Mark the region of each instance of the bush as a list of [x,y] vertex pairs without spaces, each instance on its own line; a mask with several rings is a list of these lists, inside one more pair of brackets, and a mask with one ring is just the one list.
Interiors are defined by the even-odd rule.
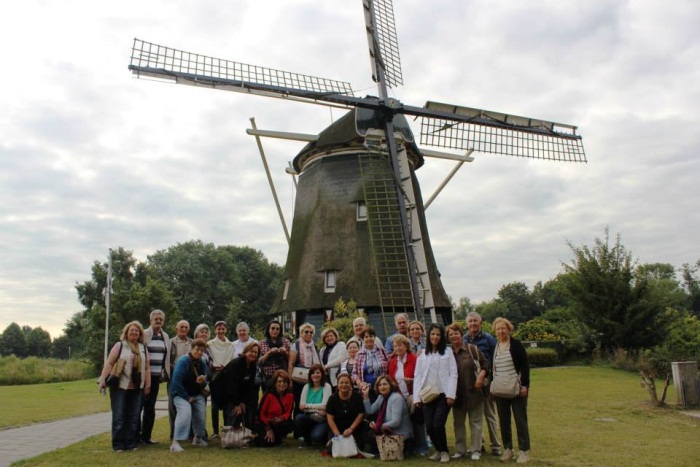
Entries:
[[558,361],[558,356],[555,350],[550,348],[540,348],[530,347],[526,349],[528,357],[529,363],[531,367],[548,367],[555,366]]
[[6,357],[0,357],[0,385],[16,385],[75,381],[95,377],[96,373],[90,363],[77,360],[64,360],[49,358],[30,357],[22,359],[13,355]]

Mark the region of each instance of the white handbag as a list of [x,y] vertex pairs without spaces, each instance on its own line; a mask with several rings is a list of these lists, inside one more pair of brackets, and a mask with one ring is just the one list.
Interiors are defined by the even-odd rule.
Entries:
[[293,381],[300,384],[304,384],[308,383],[309,368],[299,367],[294,367],[292,373],[291,377]]
[[359,452],[354,438],[352,435],[347,437],[343,436],[339,436],[331,438],[331,450],[333,458],[342,458],[355,457]]
[[419,393],[422,403],[427,404],[432,402],[437,399],[440,394],[438,391],[438,389],[429,383],[426,383],[422,388]]

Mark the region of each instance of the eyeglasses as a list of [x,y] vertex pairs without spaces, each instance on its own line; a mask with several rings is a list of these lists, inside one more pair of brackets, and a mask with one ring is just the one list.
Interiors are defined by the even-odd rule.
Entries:
[[302,332],[305,334],[313,334],[314,332],[310,330],[306,330]]
[[273,330],[278,330],[279,332],[280,328],[281,327],[273,326],[274,327],[270,327],[271,332]]

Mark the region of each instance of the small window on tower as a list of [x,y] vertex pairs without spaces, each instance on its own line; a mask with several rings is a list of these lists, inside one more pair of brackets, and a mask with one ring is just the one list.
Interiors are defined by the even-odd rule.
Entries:
[[366,221],[367,219],[367,207],[365,201],[358,201],[357,204],[357,221]]
[[329,271],[325,271],[325,291],[326,293],[330,293],[335,292],[336,282],[336,276],[335,278],[336,271],[328,270]]

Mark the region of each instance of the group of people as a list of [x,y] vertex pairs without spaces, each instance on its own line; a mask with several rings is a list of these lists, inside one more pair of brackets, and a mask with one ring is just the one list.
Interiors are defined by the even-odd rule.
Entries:
[[[335,328],[323,328],[317,346],[313,324],[303,323],[294,342],[284,337],[281,322],[274,320],[267,324],[262,341],[252,339],[247,323],[236,325],[237,341],[228,341],[226,322],[220,321],[214,325],[215,336],[209,340],[209,328],[204,323],[196,327],[193,338],[188,337],[189,323],[182,321],[176,325],[177,335],[170,340],[162,329],[164,313],[155,309],[150,316],[151,326],[146,330],[136,321],[126,325],[118,343],[111,350],[100,379],[100,389],[120,358],[126,360],[117,388],[110,389],[113,416],[111,445],[115,451],[135,449],[138,443],[151,444],[155,402],[160,381],[168,380],[169,410],[173,453],[184,450],[180,442],[191,438],[193,446],[204,446],[219,435],[219,412],[223,410],[223,425],[244,425],[256,433],[255,444],[264,447],[279,445],[291,434],[300,440],[300,447],[324,446],[331,437],[353,437],[359,449],[376,452],[379,435],[402,435],[406,454],[428,455],[431,442],[436,451],[428,458],[445,462],[465,456],[478,461],[485,450],[482,420],[486,419],[492,452],[504,461],[528,462],[530,448],[527,412],[529,365],[524,346],[512,336],[513,326],[506,318],[497,318],[492,325],[496,338],[481,329],[482,319],[476,312],[467,315],[466,330],[457,322],[444,327],[433,322],[428,328],[401,312],[395,316],[396,331],[383,344],[363,317],[353,321],[354,336],[343,342]],[[513,397],[492,397],[488,390],[490,378],[517,378],[520,391]],[[446,428],[449,413],[453,410],[454,454],[449,454]],[[207,434],[205,408],[210,398],[212,433]],[[515,455],[510,418],[515,420],[519,452]],[[467,439],[467,417],[470,435]]]

